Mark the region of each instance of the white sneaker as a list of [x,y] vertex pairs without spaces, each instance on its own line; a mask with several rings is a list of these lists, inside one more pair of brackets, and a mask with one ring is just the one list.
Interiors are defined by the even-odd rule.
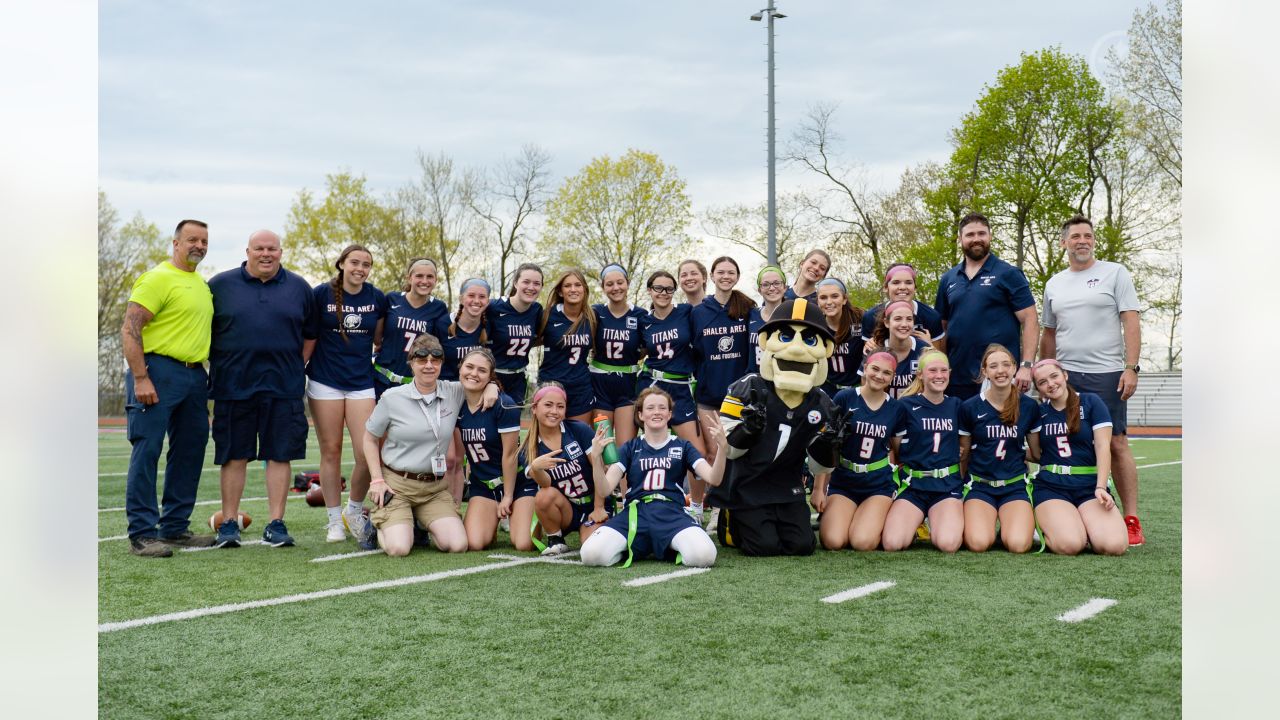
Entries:
[[328,522],[327,529],[326,541],[331,543],[338,542],[343,542],[346,538],[346,533],[344,529],[344,524],[342,518],[334,521]]
[[361,512],[350,513],[345,507],[342,514],[342,522],[345,527],[357,541],[363,545],[369,543],[374,531],[369,519]]
[[709,520],[705,529],[708,534],[714,535],[717,532],[719,515],[720,511],[719,507],[712,507],[709,517]]
[[556,543],[546,547],[541,553],[542,556],[555,556],[567,553],[570,551],[570,547],[564,543]]
[[499,522],[499,527],[504,533],[510,534],[510,525],[509,518],[502,518]]
[[695,505],[691,504],[685,507],[685,512],[696,522],[701,526],[702,520],[702,513],[703,507],[700,505]]

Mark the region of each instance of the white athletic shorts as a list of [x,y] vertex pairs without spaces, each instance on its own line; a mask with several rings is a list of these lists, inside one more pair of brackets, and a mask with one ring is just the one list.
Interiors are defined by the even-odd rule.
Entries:
[[311,399],[322,400],[343,400],[366,399],[375,399],[375,392],[373,387],[354,391],[346,391],[334,388],[308,378],[306,386],[306,396]]

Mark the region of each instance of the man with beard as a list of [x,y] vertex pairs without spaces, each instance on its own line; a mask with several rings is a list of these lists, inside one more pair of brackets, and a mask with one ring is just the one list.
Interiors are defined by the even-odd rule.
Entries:
[[[129,369],[125,376],[127,433],[132,449],[127,476],[126,505],[131,552],[142,557],[171,557],[171,547],[209,547],[215,542],[212,535],[193,535],[187,527],[194,505],[209,434],[208,378],[203,364],[209,355],[213,311],[212,294],[205,280],[194,271],[209,249],[207,223],[187,219],[176,225],[171,258],[142,274],[134,284],[129,298],[122,330],[123,353]],[[169,439],[162,515],[156,501],[157,466],[166,433]]]
[[989,344],[996,343],[1019,355],[1020,363],[1015,382],[1023,393],[1031,387],[1031,367],[1035,359],[1038,337],[1038,319],[1034,300],[1024,272],[990,253],[990,225],[986,216],[971,212],[959,221],[959,240],[965,259],[941,277],[934,306],[942,318],[945,336],[942,348],[949,357],[952,369],[947,395],[965,400],[977,394],[980,387],[978,379],[982,355]]
[[1070,266],[1052,277],[1046,284],[1044,295],[1043,333],[1040,342],[1040,358],[1056,358],[1068,373],[1068,383],[1079,392],[1089,392],[1099,396],[1107,407],[1112,421],[1111,468],[1125,517],[1130,545],[1142,545],[1145,541],[1137,513],[1138,492],[1137,467],[1127,440],[1127,401],[1135,392],[1138,382],[1140,349],[1140,307],[1133,280],[1125,266],[1095,258],[1095,239],[1092,222],[1082,215],[1076,215],[1063,223],[1061,238]]

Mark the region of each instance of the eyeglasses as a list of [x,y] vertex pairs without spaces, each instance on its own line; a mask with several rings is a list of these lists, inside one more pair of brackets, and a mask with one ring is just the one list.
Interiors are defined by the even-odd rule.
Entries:
[[650,285],[649,290],[656,294],[673,295],[675,291],[675,286],[660,286]]
[[760,283],[760,289],[775,289],[783,287],[784,283],[781,281],[771,281],[767,282]]
[[410,358],[417,359],[422,359],[429,356],[433,358],[439,359],[444,356],[443,350],[438,348],[431,348],[427,349],[419,349],[410,354]]

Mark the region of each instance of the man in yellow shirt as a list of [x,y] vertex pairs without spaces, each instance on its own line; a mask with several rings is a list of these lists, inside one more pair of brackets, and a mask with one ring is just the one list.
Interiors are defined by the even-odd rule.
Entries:
[[[128,301],[122,333],[123,351],[129,369],[125,377],[127,433],[132,449],[127,477],[126,504],[131,553],[144,557],[171,557],[173,547],[205,547],[214,544],[213,535],[195,535],[189,531],[189,519],[193,509],[209,436],[208,379],[204,365],[209,353],[213,310],[212,295],[205,280],[194,271],[208,249],[208,229],[204,221],[182,220],[174,232],[172,258],[142,274],[134,284]],[[167,432],[169,440],[163,499],[163,515],[156,505],[157,465]]]

